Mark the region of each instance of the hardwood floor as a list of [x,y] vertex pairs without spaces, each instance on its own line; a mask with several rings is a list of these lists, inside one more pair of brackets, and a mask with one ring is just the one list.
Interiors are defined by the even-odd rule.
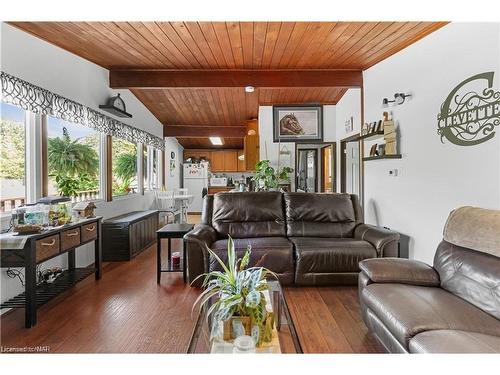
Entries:
[[[1,343],[2,347],[49,346],[50,353],[185,353],[194,324],[194,319],[191,315],[191,307],[200,291],[182,283],[182,274],[163,274],[160,287],[156,282],[154,245],[131,261],[108,263],[104,265],[102,281],[97,282],[90,276],[70,290],[40,308],[37,325],[31,329],[24,329],[24,310],[20,309],[1,316]],[[356,287],[291,288],[284,291],[305,353],[361,353],[384,352],[382,348],[368,332],[361,319]],[[172,246],[181,246],[177,240]]]

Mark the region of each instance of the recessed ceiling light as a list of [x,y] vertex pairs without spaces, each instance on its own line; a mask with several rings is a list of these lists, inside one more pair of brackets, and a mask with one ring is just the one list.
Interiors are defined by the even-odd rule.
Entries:
[[245,92],[248,93],[253,93],[255,91],[255,87],[253,86],[246,86],[245,88]]
[[223,145],[223,142],[221,138],[219,137],[209,137],[210,141],[211,141],[212,145],[218,146]]

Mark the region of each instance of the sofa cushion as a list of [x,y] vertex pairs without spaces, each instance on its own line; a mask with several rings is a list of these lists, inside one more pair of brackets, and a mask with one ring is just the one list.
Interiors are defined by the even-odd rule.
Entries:
[[[249,267],[256,266],[263,266],[276,273],[290,273],[293,275],[294,270],[293,261],[293,244],[285,238],[277,237],[260,238],[234,239],[235,250],[237,254],[237,258],[242,258],[248,246],[251,246],[251,253]],[[227,250],[228,240],[218,240],[212,244],[211,249],[220,257],[223,262],[227,262]],[[212,257],[210,257],[210,271],[215,270],[221,270],[218,262]]]
[[469,249],[452,244],[446,241],[442,241],[438,247],[434,260],[434,267],[440,275],[441,287],[446,290],[464,299],[487,313],[500,319],[500,258],[489,254]]
[[355,227],[358,223],[353,205],[353,202],[349,194],[313,193],[284,193],[287,225],[287,236],[292,237],[308,236],[311,237],[327,237],[338,238],[353,237]]
[[500,258],[500,210],[485,209],[481,208],[467,206],[455,209],[450,214],[446,222],[443,233],[444,240],[455,245],[491,254]]
[[234,238],[265,237],[285,237],[285,230],[284,211],[282,198],[282,194],[278,192],[247,192],[243,193],[218,193],[213,197],[212,224],[214,228],[220,235],[225,236],[229,235]]
[[500,321],[487,314],[460,298],[440,288],[397,284],[375,284],[366,285],[361,294],[361,300],[384,324],[399,342],[408,349],[409,340],[421,332],[432,330],[446,330],[455,329],[495,335],[500,335]]
[[365,241],[352,239],[309,237],[293,237],[289,240],[293,242],[295,248],[296,270],[297,274],[314,273],[353,272],[359,272],[359,262],[367,258],[377,257],[376,249],[369,243]]
[[421,333],[412,338],[409,343],[410,353],[500,353],[500,337],[472,332],[457,330],[434,330]]

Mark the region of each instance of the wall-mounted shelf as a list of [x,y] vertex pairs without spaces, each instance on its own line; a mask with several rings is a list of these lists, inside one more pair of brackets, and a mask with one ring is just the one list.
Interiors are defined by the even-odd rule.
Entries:
[[401,159],[403,155],[399,154],[395,154],[393,155],[382,155],[366,157],[363,158],[363,161],[367,161],[383,159]]
[[374,132],[363,135],[358,137],[358,141],[363,140],[371,140],[383,137],[384,135],[384,131],[382,130],[380,131]]

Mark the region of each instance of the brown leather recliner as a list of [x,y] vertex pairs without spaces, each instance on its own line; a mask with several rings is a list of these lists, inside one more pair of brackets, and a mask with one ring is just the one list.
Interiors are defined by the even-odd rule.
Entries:
[[444,238],[437,248],[433,267],[419,261],[403,259],[367,259],[360,262],[359,292],[364,322],[389,352],[396,353],[500,353],[500,211],[463,207],[451,212],[444,229]]
[[248,245],[252,248],[250,266],[257,264],[268,268],[278,274],[281,284],[315,285],[356,284],[359,271],[358,264],[362,259],[384,256],[398,256],[399,234],[385,229],[363,224],[362,213],[357,197],[349,194],[319,194],[305,193],[253,192],[251,193],[219,193],[215,195],[207,195],[204,199],[201,223],[184,237],[186,242],[188,279],[191,283],[198,275],[218,268],[218,264],[209,255],[206,245],[225,261],[227,254],[227,239],[229,234],[234,240],[237,254],[241,258]]

